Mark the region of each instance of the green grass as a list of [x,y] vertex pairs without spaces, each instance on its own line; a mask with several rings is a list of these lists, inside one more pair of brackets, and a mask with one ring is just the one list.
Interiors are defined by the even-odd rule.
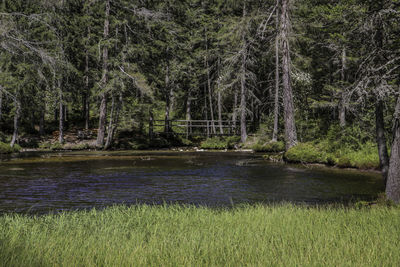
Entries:
[[0,266],[245,266],[400,266],[400,208],[376,207],[356,209],[338,208],[313,208],[289,205],[273,206],[245,206],[231,210],[175,206],[142,206],[108,208],[102,211],[93,210],[35,217],[19,215],[3,215],[0,219]]

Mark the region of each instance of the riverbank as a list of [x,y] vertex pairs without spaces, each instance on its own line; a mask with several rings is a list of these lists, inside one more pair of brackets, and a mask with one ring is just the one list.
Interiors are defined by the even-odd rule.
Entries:
[[204,207],[162,206],[145,206],[113,207],[102,210],[81,211],[33,217],[21,215],[4,215],[0,217],[0,266],[129,266],[236,266],[240,265],[263,266],[277,265],[282,266],[312,266],[319,265],[342,266],[394,266],[400,264],[399,238],[400,230],[400,208],[378,206],[358,209],[354,208],[331,208],[327,207],[315,208],[288,205],[268,206],[246,206],[230,209],[213,209]]
[[[300,143],[286,152],[284,142],[271,142],[267,136],[263,135],[259,135],[249,136],[248,141],[241,145],[239,136],[223,137],[214,137],[206,139],[198,138],[189,140],[179,136],[169,137],[160,135],[156,137],[150,142],[147,136],[142,133],[130,132],[121,132],[115,142],[111,150],[121,151],[126,150],[137,150],[141,151],[152,150],[195,151],[241,151],[263,153],[266,160],[274,162],[283,162],[307,165],[322,164],[330,167],[347,168],[352,168],[367,171],[380,171],[380,164],[376,144],[371,142],[353,142],[353,139],[349,140],[337,140],[332,137],[311,142]],[[22,148],[19,146],[12,148],[6,143],[0,143],[0,154],[14,153],[19,151],[38,152],[63,151],[91,151],[102,150],[96,147],[95,132],[95,128],[82,135],[82,131],[74,130],[65,133],[65,143],[61,144],[58,142],[57,134],[50,135],[39,138],[32,136],[26,136],[21,139]]]

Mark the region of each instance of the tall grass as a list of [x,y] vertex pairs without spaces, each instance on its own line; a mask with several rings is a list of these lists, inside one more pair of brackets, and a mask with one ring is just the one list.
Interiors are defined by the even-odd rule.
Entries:
[[287,205],[277,206],[245,206],[229,210],[222,210],[199,207],[165,206],[114,207],[103,210],[84,211],[34,217],[19,215],[3,215],[0,219],[0,266],[244,266],[326,266],[400,266],[400,209],[384,207],[365,209],[325,208],[311,208]]

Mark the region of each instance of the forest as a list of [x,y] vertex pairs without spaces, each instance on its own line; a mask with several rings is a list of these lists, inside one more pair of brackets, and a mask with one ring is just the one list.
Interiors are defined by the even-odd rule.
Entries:
[[[69,131],[96,141],[92,145],[98,149],[134,149],[154,144],[167,145],[171,138],[183,144],[192,142],[188,136],[170,138],[169,120],[202,120],[211,122],[207,127],[209,143],[225,140],[222,121],[229,121],[240,138],[239,146],[257,147],[261,150],[285,150],[287,160],[354,167],[352,156],[356,154],[363,160],[374,157],[377,166],[365,166],[380,169],[386,186],[387,199],[400,203],[400,1],[396,0],[193,0],[28,0],[2,0],[0,6],[0,146],[13,149],[52,146],[63,147]],[[155,141],[148,140],[149,120],[165,121],[165,126],[156,137]],[[56,140],[50,144],[45,142],[47,135]]]

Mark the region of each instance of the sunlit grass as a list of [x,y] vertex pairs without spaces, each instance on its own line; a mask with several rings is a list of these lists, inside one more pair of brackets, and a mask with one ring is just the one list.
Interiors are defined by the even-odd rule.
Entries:
[[272,265],[289,266],[326,266],[400,266],[400,209],[384,207],[365,209],[327,208],[311,208],[288,205],[278,206],[246,206],[229,210],[198,207],[166,206],[144,206],[116,207],[101,210],[84,211],[34,217],[19,215],[5,215],[0,218],[0,265],[5,266],[149,266],[268,266]]

